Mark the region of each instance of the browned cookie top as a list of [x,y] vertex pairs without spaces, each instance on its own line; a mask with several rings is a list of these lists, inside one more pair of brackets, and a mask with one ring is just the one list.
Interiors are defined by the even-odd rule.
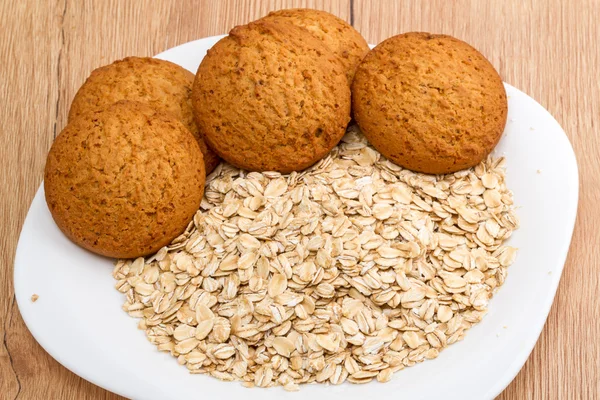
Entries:
[[209,50],[199,67],[193,89],[192,98],[196,120],[208,143],[220,157],[234,165],[248,170],[289,172],[305,169],[326,155],[340,140],[350,119],[350,93],[344,70],[339,60],[317,39],[304,29],[277,21],[261,21],[238,27]]
[[75,243],[98,254],[114,257],[136,257],[153,253],[169,243],[184,230],[199,207],[203,194],[205,179],[203,157],[197,142],[186,127],[172,115],[140,103],[121,101],[100,111],[92,112],[71,120],[54,142],[47,158],[44,186],[47,204],[59,228]]
[[347,72],[349,82],[352,81],[356,68],[360,62],[369,51],[369,46],[361,34],[345,21],[330,13],[319,10],[297,8],[299,9],[285,9],[272,12],[262,19],[265,20],[271,20],[273,19],[291,23],[307,30],[314,36],[319,39],[336,55],[340,58]]
[[369,53],[358,67],[352,87],[354,117],[370,142],[384,155],[396,163],[412,170],[428,173],[449,173],[476,165],[491,152],[501,137],[507,118],[507,99],[502,81],[495,69],[483,55],[466,43],[449,36],[424,33],[407,33],[385,40]]
[[220,161],[215,153],[208,149],[203,140],[194,120],[190,96],[194,78],[193,74],[180,66],[167,61],[146,57],[129,57],[94,70],[90,76],[78,91],[72,103],[69,114],[69,121],[89,111],[97,111],[107,107],[120,100],[128,100],[140,102],[150,105],[159,110],[169,112],[181,120],[197,139],[205,157],[206,169],[209,174]]

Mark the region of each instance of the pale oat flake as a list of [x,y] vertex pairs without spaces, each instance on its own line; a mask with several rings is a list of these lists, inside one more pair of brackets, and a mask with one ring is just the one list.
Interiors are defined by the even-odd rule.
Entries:
[[305,171],[284,175],[274,172],[246,172],[223,163],[209,176],[202,205],[187,230],[171,244],[147,259],[118,260],[113,273],[117,289],[125,295],[124,311],[140,319],[139,326],[160,351],[169,352],[193,373],[208,374],[224,381],[241,380],[246,387],[282,386],[287,391],[297,391],[300,384],[317,382],[330,384],[380,382],[390,381],[393,373],[422,361],[435,358],[443,348],[462,339],[469,328],[483,319],[491,296],[505,281],[508,267],[516,258],[516,249],[504,244],[518,226],[511,191],[506,187],[504,160],[490,158],[473,168],[452,174],[434,176],[411,172],[388,161],[370,146],[356,126],[352,126],[337,147],[325,158]]

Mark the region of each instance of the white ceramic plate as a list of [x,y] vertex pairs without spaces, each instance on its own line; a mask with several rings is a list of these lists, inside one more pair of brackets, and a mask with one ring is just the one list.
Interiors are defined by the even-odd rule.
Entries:
[[[510,267],[507,281],[489,305],[489,313],[482,322],[468,332],[464,341],[451,346],[436,359],[399,372],[386,384],[326,386],[310,385],[295,393],[288,393],[279,388],[264,390],[243,388],[239,383],[227,383],[205,376],[190,374],[169,355],[157,351],[136,327],[137,322],[120,309],[125,297],[115,290],[112,276],[113,260],[94,255],[74,245],[62,234],[54,223],[44,200],[43,186],[37,191],[25,222],[16,253],[14,279],[17,301],[24,320],[33,335],[48,353],[70,370],[97,385],[126,397],[140,399],[208,398],[212,395],[229,399],[238,396],[248,399],[358,399],[395,396],[405,399],[491,399],[501,392],[516,375],[528,357],[543,327],[558,285],[572,235],[578,200],[578,175],[576,161],[572,148],[562,129],[550,114],[531,98],[506,84],[509,101],[509,122],[496,152],[507,157],[507,184],[514,192],[522,227],[510,238],[510,244],[520,249],[515,263]],[[170,60],[194,72],[205,53],[220,37],[211,37],[188,43],[159,54],[158,58]],[[35,304],[30,300],[33,293],[40,296]]]

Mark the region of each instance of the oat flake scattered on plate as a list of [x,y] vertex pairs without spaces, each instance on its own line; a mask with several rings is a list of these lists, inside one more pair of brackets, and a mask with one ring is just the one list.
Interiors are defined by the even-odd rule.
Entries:
[[511,192],[505,185],[504,159],[489,159],[472,169],[438,177],[411,172],[391,163],[372,148],[356,127],[350,127],[342,141],[327,157],[306,171],[283,176],[275,172],[249,173],[223,163],[209,178],[201,208],[184,234],[150,258],[118,261],[114,271],[117,289],[127,297],[123,309],[140,320],[139,327],[160,350],[170,352],[193,373],[206,373],[223,380],[242,380],[247,387],[281,385],[287,390],[297,390],[300,383],[365,383],[375,379],[386,383],[394,372],[421,361],[437,357],[441,350],[464,337],[465,331],[482,319],[494,291],[503,283],[517,250],[503,244],[518,226]]

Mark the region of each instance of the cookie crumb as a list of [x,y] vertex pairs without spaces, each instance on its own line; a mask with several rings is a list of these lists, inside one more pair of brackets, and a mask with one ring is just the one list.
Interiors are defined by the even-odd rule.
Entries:
[[31,297],[31,302],[35,303],[39,298],[40,297],[36,294],[33,294]]
[[502,327],[505,329],[507,329],[507,326],[505,325]]
[[533,127],[528,128],[531,130],[529,131],[533,131],[536,129]]
[[537,174],[541,174],[542,170],[541,169],[537,169],[536,172]]

